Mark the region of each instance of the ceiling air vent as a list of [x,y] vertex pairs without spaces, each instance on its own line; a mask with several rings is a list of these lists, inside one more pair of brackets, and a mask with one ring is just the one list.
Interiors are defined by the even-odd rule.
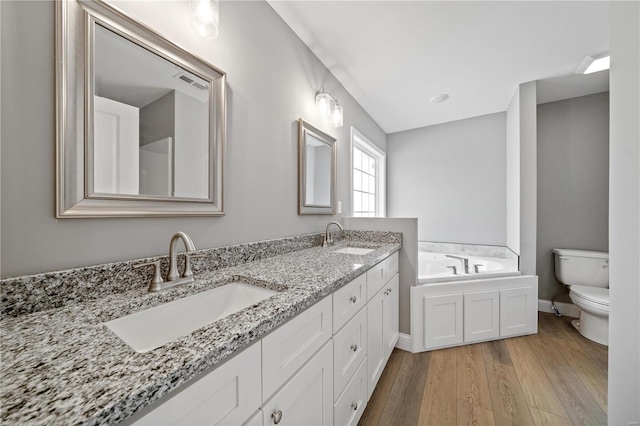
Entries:
[[180,72],[173,77],[184,82],[200,90],[208,90],[208,86],[199,82],[195,80],[190,76],[183,72]]

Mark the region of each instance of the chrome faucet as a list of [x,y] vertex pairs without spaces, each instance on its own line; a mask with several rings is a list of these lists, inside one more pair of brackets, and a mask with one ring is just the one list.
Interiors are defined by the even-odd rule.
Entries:
[[343,226],[339,223],[335,221],[332,221],[327,225],[325,234],[324,239],[322,245],[324,247],[331,245],[335,244],[334,243],[330,229],[331,225],[333,224],[337,225],[340,229],[340,230],[344,230]]
[[464,257],[453,255],[451,255],[447,254],[446,257],[452,258],[460,260],[465,274],[469,274],[470,273],[469,266],[469,259]]
[[[175,281],[180,279],[177,269],[177,256],[176,249],[178,240],[182,239],[187,254],[196,250],[196,248],[191,238],[185,232],[178,232],[172,236],[169,249],[169,270],[166,281],[168,282]],[[191,281],[193,281],[188,255],[184,266],[185,268],[182,277],[187,278],[191,277]]]
[[[135,268],[152,265],[154,266],[154,275],[150,283],[148,290],[150,292],[155,292],[181,284],[189,283],[194,281],[193,274],[191,268],[191,258],[202,257],[205,255],[199,255],[191,254],[196,248],[191,238],[185,232],[178,232],[171,237],[169,252],[169,270],[165,281],[163,280],[160,273],[160,260],[157,261],[132,265]],[[177,263],[177,244],[180,239],[183,241],[185,248],[185,266],[182,274],[178,274]]]

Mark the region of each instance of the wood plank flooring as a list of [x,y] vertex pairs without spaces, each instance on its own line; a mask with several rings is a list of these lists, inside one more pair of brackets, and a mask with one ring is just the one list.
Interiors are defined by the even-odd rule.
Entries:
[[570,324],[571,318],[539,313],[539,334],[415,354],[395,349],[358,425],[397,425],[401,426],[424,425],[444,426],[449,425],[607,425],[607,348],[582,337]]

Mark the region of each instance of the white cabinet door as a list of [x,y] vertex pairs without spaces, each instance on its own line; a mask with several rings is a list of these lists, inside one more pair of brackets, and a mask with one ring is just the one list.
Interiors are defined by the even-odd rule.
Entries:
[[386,363],[398,340],[399,334],[399,277],[397,273],[382,290],[385,295],[383,302],[383,339],[385,347],[384,359]]
[[384,302],[385,296],[384,291],[380,291],[367,303],[367,378],[368,398],[370,397],[381,375],[384,368],[386,347],[383,337],[384,321]]
[[425,349],[429,349],[458,344],[463,342],[463,294],[451,294],[453,295],[431,296],[423,297],[424,321],[424,345]]
[[367,364],[365,359],[359,367],[354,376],[336,402],[334,408],[334,425],[339,426],[356,426],[366,407],[368,397],[367,388]]
[[464,342],[468,343],[473,342],[498,338],[499,336],[499,318],[500,314],[499,301],[499,290],[486,291],[469,293],[464,293]]
[[333,341],[330,341],[302,367],[263,407],[263,422],[265,426],[277,424],[297,426],[304,425],[329,425],[333,423]]
[[367,339],[367,312],[363,308],[339,333],[334,336],[334,399],[338,398],[366,357],[367,349],[366,345]]
[[261,403],[260,380],[261,365],[260,361],[261,343],[257,342],[221,366],[201,378],[155,408],[133,424],[137,425],[240,425],[249,420]]
[[268,398],[304,364],[332,336],[332,298],[329,296],[322,300],[264,338],[262,342],[263,348],[262,359],[263,367],[262,371],[263,377],[263,398]]
[[531,333],[536,330],[537,314],[536,310],[537,302],[534,287],[526,287],[515,288],[500,290],[500,336],[505,337]]

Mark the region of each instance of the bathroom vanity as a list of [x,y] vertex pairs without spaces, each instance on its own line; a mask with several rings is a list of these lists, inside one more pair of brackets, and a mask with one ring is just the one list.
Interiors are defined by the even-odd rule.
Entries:
[[[317,246],[210,271],[196,270],[196,283],[149,294],[143,281],[136,288],[54,308],[3,317],[2,420],[8,423],[50,424],[54,423],[109,424],[179,424],[203,422],[207,424],[357,424],[398,338],[398,252],[401,244],[401,234],[385,233],[388,240],[366,241],[364,232],[359,241],[345,240],[328,247]],[[136,352],[106,327],[106,322],[203,292],[239,280],[275,291],[275,295],[178,338],[154,350]],[[2,298],[13,284],[4,281]]]

